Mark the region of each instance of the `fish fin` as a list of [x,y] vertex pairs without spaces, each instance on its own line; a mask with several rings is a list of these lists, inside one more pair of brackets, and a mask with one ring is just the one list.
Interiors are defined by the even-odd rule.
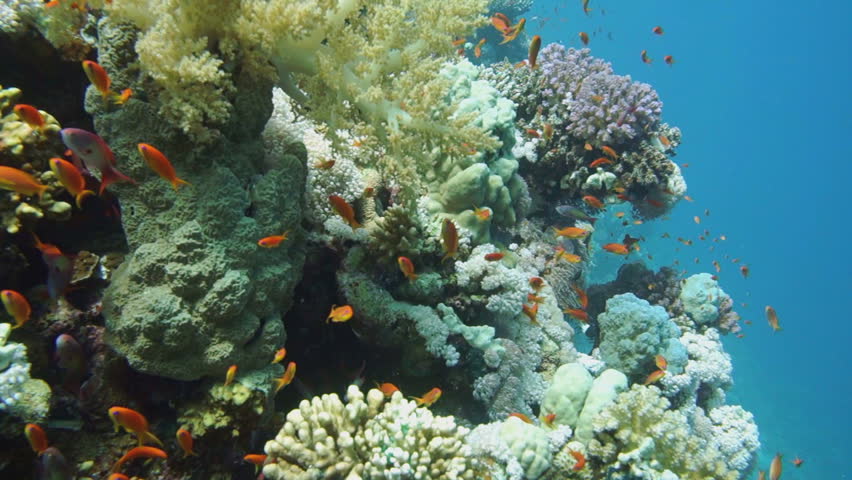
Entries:
[[146,442],[153,442],[160,446],[160,447],[164,447],[164,445],[154,434],[149,431],[145,431],[138,435],[140,443],[140,447],[143,443],[143,439]]
[[128,182],[135,185],[138,183],[129,177],[121,173],[114,168],[110,167],[102,169],[101,174],[102,172],[101,184],[99,190],[99,195],[102,195],[105,188],[109,185],[113,183],[120,182]]
[[89,190],[83,190],[77,195],[75,199],[75,203],[79,209],[80,209],[84,208],[82,206],[84,199],[90,196],[94,196],[95,194],[93,191]]
[[181,185],[192,185],[191,183],[176,177],[175,178],[172,182],[171,181],[174,190],[177,191]]
[[42,186],[38,188],[38,190],[37,194],[39,198],[39,200],[42,200],[43,198],[44,193],[49,189],[49,186],[45,185],[42,185]]

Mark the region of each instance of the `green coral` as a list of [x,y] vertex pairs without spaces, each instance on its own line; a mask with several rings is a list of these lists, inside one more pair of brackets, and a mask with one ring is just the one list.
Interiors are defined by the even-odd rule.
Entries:
[[740,473],[729,468],[710,432],[693,427],[688,414],[679,410],[669,410],[670,404],[657,387],[634,385],[631,389],[618,395],[615,403],[603,409],[593,422],[595,437],[589,442],[589,453],[592,458],[592,463],[606,473],[606,479],[659,478],[667,470],[682,480],[737,480]]
[[387,265],[394,264],[398,256],[414,257],[420,254],[425,250],[424,241],[425,234],[416,215],[402,205],[396,205],[386,209],[381,217],[376,217],[374,222],[370,227],[370,235],[368,247],[372,256]]

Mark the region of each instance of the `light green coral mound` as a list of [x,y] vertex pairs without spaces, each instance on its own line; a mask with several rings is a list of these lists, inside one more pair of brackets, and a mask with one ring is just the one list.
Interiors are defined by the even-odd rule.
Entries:
[[345,404],[335,393],[301,401],[299,408],[288,412],[286,422],[275,438],[265,445],[268,462],[263,468],[263,473],[269,480],[312,480],[321,478],[354,480],[403,479],[421,480],[442,479],[450,480],[478,478],[476,472],[477,464],[464,440],[468,430],[455,424],[453,417],[435,417],[429,409],[417,407],[413,401],[406,401],[401,392],[395,392],[389,400],[378,390],[372,389],[365,395],[354,384],[347,389]]
[[687,411],[669,410],[669,401],[661,395],[659,388],[634,385],[630,390],[619,395],[615,403],[603,410],[594,422],[595,438],[589,443],[589,451],[594,463],[606,469],[608,479],[617,480],[639,478],[672,478],[671,473],[681,480],[735,480],[739,478],[739,472],[728,467],[711,428],[705,429],[694,426],[704,422],[698,422],[689,416],[695,416],[701,421],[703,414],[698,407],[690,415]]

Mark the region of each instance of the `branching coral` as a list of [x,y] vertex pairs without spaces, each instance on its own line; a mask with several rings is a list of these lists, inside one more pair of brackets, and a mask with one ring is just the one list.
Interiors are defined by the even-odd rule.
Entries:
[[339,478],[373,480],[405,478],[426,480],[439,478],[448,480],[473,479],[479,467],[464,439],[469,430],[455,425],[453,417],[435,417],[427,408],[418,408],[413,401],[406,401],[400,392],[396,392],[388,401],[379,390],[372,389],[365,395],[353,384],[347,391],[345,404],[335,393],[301,401],[299,408],[288,412],[286,422],[274,440],[267,442],[265,449],[269,459],[262,472],[270,480],[310,480],[320,478]]

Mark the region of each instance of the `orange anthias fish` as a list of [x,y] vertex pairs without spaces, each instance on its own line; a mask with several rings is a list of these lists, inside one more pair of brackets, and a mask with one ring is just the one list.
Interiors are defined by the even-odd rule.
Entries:
[[552,413],[545,415],[542,420],[545,425],[550,426],[552,427],[557,415],[555,413]]
[[564,259],[570,263],[579,263],[583,260],[579,255],[567,252],[563,247],[559,246],[560,247],[556,247],[556,254],[554,260]]
[[531,69],[536,68],[537,64],[537,56],[539,52],[541,45],[541,37],[538,35],[534,35],[530,43],[528,55],[528,59]]
[[531,305],[525,305],[527,304],[522,305],[522,313],[527,316],[530,320],[533,325],[538,325],[537,318],[538,306],[539,308],[538,302]]
[[109,76],[102,66],[93,61],[85,60],[82,63],[83,70],[89,80],[101,94],[104,100],[110,100],[120,105],[126,102],[132,94],[131,89],[125,89],[120,94],[114,92],[110,89],[111,85],[111,80]]
[[769,324],[772,327],[773,331],[780,331],[781,329],[775,309],[771,306],[767,305],[765,309],[766,316]]
[[452,40],[452,45],[456,47],[458,47],[463,45],[466,43],[466,39],[464,38],[459,38],[453,41]]
[[296,371],[297,366],[295,362],[289,362],[287,367],[284,373],[281,378],[275,380],[275,391],[276,393],[291,383],[295,377]]
[[489,207],[479,208],[474,206],[474,213],[477,218],[482,221],[486,221],[491,218],[492,211]]
[[317,169],[323,170],[327,170],[332,168],[336,163],[337,162],[333,159],[326,159],[322,160],[319,160],[313,164],[313,167]]
[[606,157],[601,157],[591,162],[589,166],[592,168],[594,168],[604,164],[613,164],[612,160]]
[[331,205],[334,210],[339,215],[354,229],[363,227],[362,225],[356,221],[354,209],[352,207],[346,200],[339,196],[335,195],[328,196],[328,198]]
[[554,228],[553,229],[557,236],[562,236],[567,238],[574,239],[584,238],[590,234],[589,230],[577,227],[565,227],[561,229]]
[[229,367],[226,372],[226,378],[224,384],[226,387],[233,383],[234,379],[235,379],[238,368],[239,367],[235,364]]
[[664,56],[664,62],[670,66],[676,63],[672,55],[668,55]]
[[585,466],[586,462],[584,455],[580,452],[572,450],[569,450],[569,452],[574,458],[576,462],[572,469],[574,471],[578,471],[582,470]]
[[46,434],[42,428],[35,424],[27,423],[24,430],[25,435],[30,445],[34,452],[40,455],[49,447]]
[[75,203],[78,208],[82,208],[83,200],[89,196],[95,196],[94,192],[86,189],[86,182],[80,170],[72,163],[60,158],[50,158],[49,164],[52,171],[66,190],[75,198]]
[[791,461],[791,462],[796,468],[801,467],[801,466],[804,462],[804,460],[800,458],[798,456],[792,460]]
[[177,177],[176,172],[171,163],[164,154],[154,147],[145,143],[139,143],[137,147],[140,154],[150,168],[162,178],[170,182],[176,192],[181,185],[190,185],[190,183]]
[[263,466],[267,459],[267,455],[261,454],[248,454],[243,457],[244,461],[248,462],[254,465],[259,468]]
[[280,363],[286,356],[286,348],[281,348],[275,352],[274,357],[271,363],[273,364]]
[[73,272],[74,261],[72,257],[62,253],[57,246],[41,242],[37,236],[33,233],[34,242],[34,246],[41,252],[43,261],[48,268],[48,273],[47,284],[49,297],[55,300],[64,294],[71,279]]
[[587,46],[589,43],[589,37],[587,33],[580,31],[578,35],[582,43]]
[[474,47],[474,55],[476,58],[480,58],[482,54],[482,48],[484,44],[485,44],[487,39],[482,37]]
[[38,182],[33,176],[26,172],[12,167],[0,166],[0,189],[12,191],[24,195],[38,195],[40,200],[44,193],[49,187]]
[[340,306],[333,305],[327,318],[326,323],[330,322],[339,323],[345,322],[351,319],[354,313],[353,309],[350,305],[346,305]]
[[489,253],[484,255],[484,259],[489,262],[498,261],[504,258],[504,254],[500,252],[492,252],[494,253]]
[[546,141],[551,141],[549,140],[553,137],[554,131],[552,124],[548,123],[544,123],[546,124],[543,124],[543,136]]
[[7,313],[15,320],[15,324],[12,328],[18,328],[25,324],[30,319],[31,311],[31,306],[25,297],[17,291],[11,290],[2,290],[0,293],[0,297]]
[[659,35],[663,35],[664,31],[662,27],[660,26],[655,26],[652,30],[653,33]]
[[108,480],[130,480],[130,478],[123,474],[119,473],[111,473],[107,479]]
[[589,323],[589,318],[588,313],[581,309],[573,309],[569,308],[563,310],[563,312],[580,321],[584,323]]
[[545,298],[544,296],[538,296],[532,293],[528,293],[527,296],[527,301],[532,303],[539,304],[544,302]]
[[626,255],[630,252],[626,245],[618,243],[610,243],[609,244],[605,244],[602,248],[607,251],[614,254],[621,255]]
[[511,22],[507,16],[501,13],[495,13],[491,18],[491,23],[500,33],[505,35],[511,32]]
[[782,456],[780,453],[776,453],[770,464],[769,473],[769,480],[779,480],[781,476],[782,472]]
[[740,271],[744,278],[748,278],[750,271],[749,267],[747,265],[743,265],[740,267]]
[[275,235],[262,238],[257,243],[260,247],[269,248],[275,248],[277,247],[288,238],[289,230],[279,235]]
[[618,159],[618,155],[616,151],[614,149],[606,145],[601,147],[601,149],[607,157],[608,157],[613,160],[617,160]]
[[121,426],[128,432],[136,435],[140,446],[147,442],[153,442],[163,447],[163,444],[155,435],[151,433],[147,419],[140,413],[128,408],[115,406],[109,409],[108,412],[117,432]]
[[400,391],[395,385],[391,383],[386,382],[379,385],[377,382],[377,387],[383,394],[387,398],[391,397],[395,392]]
[[453,260],[458,254],[459,239],[457,229],[453,221],[449,219],[444,219],[442,223],[442,229],[441,233],[443,248],[445,252],[445,256],[442,258],[442,262],[452,258]]
[[647,55],[647,50],[642,50],[640,56],[642,62],[647,64],[651,64],[653,60]]
[[713,259],[712,264],[717,273],[720,273],[721,269],[719,262]]
[[414,282],[419,276],[415,273],[415,269],[412,261],[408,258],[404,256],[400,256],[397,260],[399,268],[403,274],[410,282]]
[[583,310],[588,309],[588,297],[585,291],[576,285],[572,285],[572,288],[576,294],[580,305]]
[[593,208],[598,209],[604,209],[604,204],[597,197],[590,195],[582,196],[582,200],[588,205]]
[[441,388],[435,387],[421,397],[410,397],[415,400],[418,406],[424,406],[429,407],[432,405],[441,397],[442,393]]
[[537,277],[531,277],[529,280],[529,284],[531,288],[533,288],[537,293],[541,290],[544,285],[544,280],[540,277],[535,276]]
[[504,33],[503,41],[499,44],[501,45],[512,41],[517,38],[517,37],[524,28],[526,20],[525,18],[521,18],[521,20],[515,25],[511,27],[509,33]]
[[508,414],[509,417],[515,417],[528,424],[533,424],[533,421],[527,416],[521,413],[515,412]]
[[164,451],[157,448],[144,446],[138,446],[130,450],[118,460],[111,470],[112,474],[118,470],[128,461],[140,458],[157,458],[166,459],[167,455]]
[[179,445],[184,453],[184,458],[191,456],[198,456],[193,450],[193,439],[191,433],[187,430],[183,428],[179,428],[176,433],[176,438]]
[[656,370],[649,375],[644,382],[643,385],[649,385],[654,383],[658,381],[666,374],[666,370]]
[[43,131],[46,125],[44,118],[38,109],[30,105],[22,104],[16,104],[13,109],[14,113],[33,130]]
[[666,370],[668,364],[666,358],[663,356],[659,354],[655,356],[655,365],[661,370]]

